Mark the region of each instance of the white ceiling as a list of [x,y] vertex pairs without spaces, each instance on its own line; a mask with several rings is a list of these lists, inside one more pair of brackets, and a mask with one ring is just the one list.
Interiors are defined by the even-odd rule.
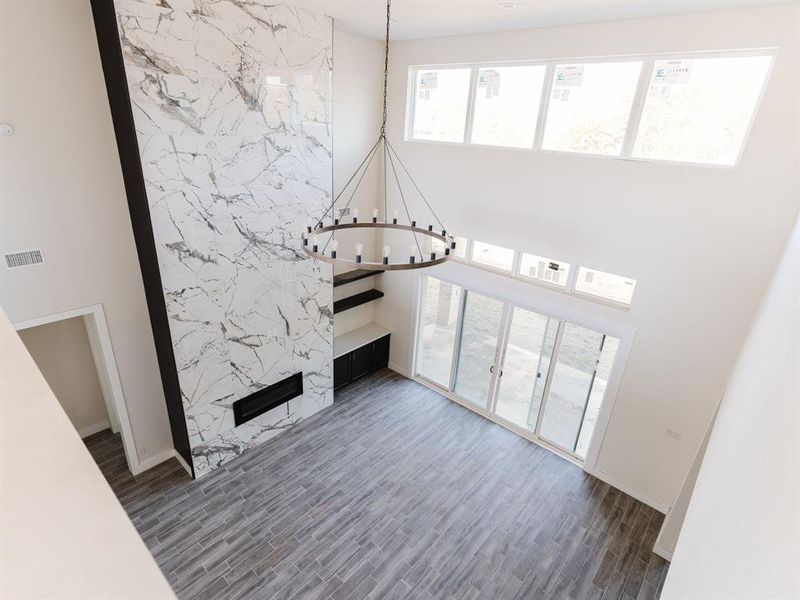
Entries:
[[[394,40],[419,39],[463,34],[543,27],[645,17],[702,11],[747,7],[790,2],[795,0],[507,0],[393,0],[391,36]],[[337,29],[376,39],[383,39],[385,32],[385,2],[381,0],[293,0],[298,4],[335,18]],[[505,9],[500,6],[509,3],[516,6],[512,9]]]

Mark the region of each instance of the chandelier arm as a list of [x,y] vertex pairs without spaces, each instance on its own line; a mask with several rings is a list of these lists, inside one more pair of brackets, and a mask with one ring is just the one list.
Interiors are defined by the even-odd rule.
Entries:
[[[387,153],[390,161],[402,202],[406,212],[410,225],[412,221],[404,196],[403,192],[391,154]],[[422,253],[416,233],[412,230],[413,237],[418,250],[420,254],[420,260],[424,262],[424,254]]]
[[[329,212],[331,212],[340,198],[348,188],[356,176],[367,161],[382,139],[380,135],[375,143],[365,156],[361,163],[339,193],[334,199],[332,203],[318,220],[318,224],[322,222]],[[358,185],[356,187],[357,190]]]
[[343,209],[348,209],[355,195],[359,188],[362,181],[370,167],[373,160],[377,153],[377,145],[372,151],[371,155],[373,156],[369,157],[369,161],[364,169],[361,174],[355,186],[352,191],[348,200]]
[[[369,161],[363,170],[347,202],[342,210],[346,210],[350,205],[365,175],[371,165],[372,161],[377,153],[377,148],[380,138],[379,139],[377,144],[373,147],[368,156]],[[332,238],[332,235],[326,242],[323,248],[323,252],[326,250]]]
[[388,146],[390,150],[395,156],[414,187],[421,197],[435,219],[439,224],[443,230],[445,229],[444,224],[439,218],[427,200],[417,184],[400,158],[396,151],[387,138],[386,138],[385,142]]

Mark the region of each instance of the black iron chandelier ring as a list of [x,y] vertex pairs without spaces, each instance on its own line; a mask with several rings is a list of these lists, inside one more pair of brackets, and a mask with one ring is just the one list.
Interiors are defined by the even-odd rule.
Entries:
[[[418,268],[423,265],[429,267],[444,263],[451,258],[451,253],[456,247],[455,239],[448,235],[445,230],[440,233],[433,231],[432,226],[427,229],[420,228],[413,225],[406,225],[395,223],[374,222],[365,222],[339,223],[332,225],[318,227],[312,230],[310,226],[303,238],[303,250],[310,256],[320,261],[335,264],[350,266],[356,269],[373,270],[406,270]],[[428,256],[429,260],[421,259],[420,264],[416,262],[416,252],[411,253],[407,262],[391,263],[388,256],[384,256],[382,262],[364,262],[362,256],[356,252],[355,260],[348,260],[337,257],[337,249],[331,249],[330,253],[325,255],[325,246],[321,249],[317,238],[319,234],[331,233],[347,229],[357,229],[359,228],[378,228],[403,230],[426,236],[441,243],[444,249],[443,253],[438,253],[432,249]]]

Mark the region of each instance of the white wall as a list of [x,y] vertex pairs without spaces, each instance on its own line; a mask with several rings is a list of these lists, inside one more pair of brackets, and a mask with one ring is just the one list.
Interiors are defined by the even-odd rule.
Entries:
[[[358,167],[378,137],[382,113],[381,107],[383,82],[383,46],[381,42],[347,33],[334,29],[334,73],[333,77],[334,123],[334,194],[339,193]],[[363,218],[370,218],[372,209],[382,204],[381,156],[377,156],[361,185],[350,207],[358,207]],[[374,302],[337,314],[334,321],[334,331],[337,336],[374,321]],[[375,237],[345,231],[339,234],[341,256],[352,258],[356,242],[364,243],[366,257],[375,252]],[[374,280],[370,278],[357,283],[339,287],[334,290],[334,301],[373,287]],[[344,206],[352,190],[352,184],[337,206]],[[336,272],[347,270],[336,267]]]
[[74,317],[21,330],[19,334],[28,351],[75,428],[82,437],[109,427],[109,418],[83,317]]
[[[383,43],[334,29],[334,72],[333,76],[334,120],[334,195],[339,194],[378,138],[382,114],[381,105],[383,81]],[[375,157],[349,207],[360,209],[360,219],[371,218],[372,209],[378,206],[382,188],[382,155]],[[355,243],[360,242],[365,244],[365,254],[374,249],[374,239],[348,231],[338,234],[342,256],[352,257]],[[344,207],[355,186],[353,181],[337,203],[337,208]]]
[[[440,214],[461,234],[638,279],[633,305],[629,312],[582,301],[585,310],[638,330],[597,465],[600,471],[661,507],[672,505],[710,422],[747,327],[799,209],[797,127],[798,5],[781,6],[393,43],[391,56],[389,133],[396,148]],[[781,48],[741,163],[733,169],[670,165],[499,149],[403,142],[407,79],[409,65],[763,47]],[[376,309],[376,320],[393,330],[391,362],[400,370],[409,370],[410,317],[414,309],[413,275],[393,273],[380,284],[387,295]],[[529,285],[530,296],[574,306],[575,298]],[[679,442],[664,435],[667,428],[682,434]]]
[[172,448],[172,442],[130,221],[91,13],[88,0],[65,2],[0,1],[0,120],[12,123],[17,130],[13,136],[0,138],[0,253],[42,247],[46,264],[14,270],[0,269],[0,303],[13,323],[100,303],[104,307],[140,463]]
[[697,479],[708,444],[709,439],[714,425],[713,419],[711,424],[704,437],[685,480],[675,501],[665,518],[654,546],[654,551],[667,560],[671,560],[675,549]]
[[795,599],[800,597],[800,489],[797,482],[800,471],[800,290],[800,227],[799,223],[748,335],[720,407],[663,591],[663,599],[706,598],[750,598]]

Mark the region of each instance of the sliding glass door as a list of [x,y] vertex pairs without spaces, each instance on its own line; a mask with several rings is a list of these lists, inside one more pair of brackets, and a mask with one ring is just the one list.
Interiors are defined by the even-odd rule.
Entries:
[[519,307],[514,307],[506,340],[501,376],[494,412],[500,417],[531,432],[535,431],[544,390],[544,386],[554,346],[556,333],[558,328],[558,321]]
[[595,381],[598,363],[605,339],[603,334],[566,322],[563,327],[558,342],[558,350],[550,379],[539,435],[547,441],[571,452],[575,452],[579,436],[582,429],[590,395]]
[[457,395],[481,408],[486,408],[490,399],[490,394],[496,374],[496,357],[504,310],[504,302],[470,291],[466,292],[457,356],[457,366],[454,390]]
[[426,278],[423,294],[420,335],[421,341],[418,362],[418,373],[439,385],[450,388],[453,365],[453,353],[460,322],[461,300],[462,289],[454,284],[433,278]]
[[491,416],[532,439],[542,441],[580,459],[585,457],[599,413],[619,343],[617,339],[565,320],[542,314],[427,276],[423,288],[419,345],[416,369],[417,374],[451,392],[458,400]]

